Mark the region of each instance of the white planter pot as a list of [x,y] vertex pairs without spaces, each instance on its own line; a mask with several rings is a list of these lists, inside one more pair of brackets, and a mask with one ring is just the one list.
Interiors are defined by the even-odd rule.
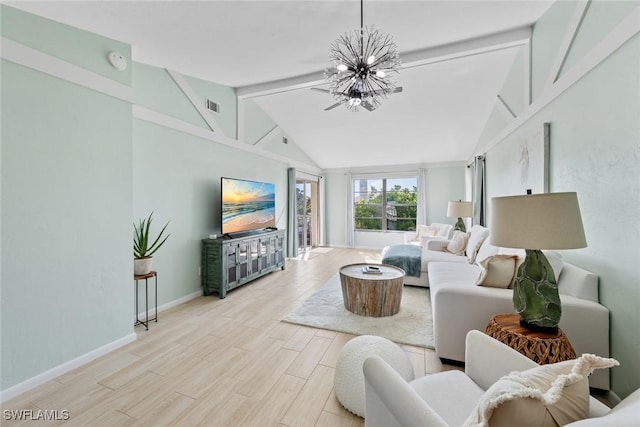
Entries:
[[153,258],[151,257],[146,257],[148,258],[134,259],[134,275],[143,275],[147,274],[151,271]]

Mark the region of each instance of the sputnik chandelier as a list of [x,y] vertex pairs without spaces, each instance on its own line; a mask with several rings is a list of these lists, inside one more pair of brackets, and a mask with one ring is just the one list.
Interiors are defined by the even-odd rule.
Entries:
[[327,110],[343,104],[351,111],[358,111],[360,106],[372,112],[380,105],[381,99],[392,93],[403,91],[389,76],[393,73],[398,73],[401,63],[397,47],[391,36],[376,29],[364,27],[363,16],[363,0],[361,0],[360,28],[344,34],[334,41],[330,48],[330,60],[334,65],[325,70],[325,76],[330,84],[328,92],[339,102],[331,106]]

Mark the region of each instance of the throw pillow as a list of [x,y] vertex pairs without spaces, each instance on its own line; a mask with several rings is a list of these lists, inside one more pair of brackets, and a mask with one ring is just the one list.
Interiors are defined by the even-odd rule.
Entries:
[[514,255],[492,255],[477,263],[480,268],[481,272],[479,277],[475,283],[475,285],[500,288],[508,288],[514,279],[518,257]]
[[583,354],[580,358],[563,362],[539,366],[526,371],[511,373],[503,377],[487,389],[474,410],[466,421],[464,426],[485,427],[491,425],[491,427],[510,426],[561,426],[587,417],[589,410],[589,387],[587,377],[596,369],[609,368],[620,364],[614,359],[604,358],[590,354]]
[[460,231],[456,230],[453,235],[451,239],[445,249],[448,252],[452,253],[456,255],[464,255],[466,246],[467,246],[468,234]]
[[556,251],[543,251],[544,255],[548,260],[553,270],[555,279],[557,284],[564,264],[562,254]]
[[469,263],[474,263],[476,258],[477,253],[480,247],[484,241],[489,235],[489,230],[485,227],[478,225],[474,225],[469,232],[469,236],[465,252],[467,256]]

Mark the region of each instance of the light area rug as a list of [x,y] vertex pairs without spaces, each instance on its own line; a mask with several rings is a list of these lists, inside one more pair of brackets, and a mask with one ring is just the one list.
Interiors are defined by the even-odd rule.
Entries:
[[337,274],[324,284],[310,297],[282,320],[286,322],[357,335],[375,335],[384,337],[399,344],[404,344],[434,349],[432,316],[429,289],[404,285],[400,311],[396,315],[380,318],[360,316],[349,312],[344,306],[339,275]]

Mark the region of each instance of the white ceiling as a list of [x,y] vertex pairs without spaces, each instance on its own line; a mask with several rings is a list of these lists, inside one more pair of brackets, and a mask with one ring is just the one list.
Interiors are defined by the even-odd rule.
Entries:
[[349,112],[343,106],[326,112],[324,108],[334,103],[330,95],[309,90],[310,85],[321,83],[322,72],[328,65],[328,47],[339,35],[360,27],[360,4],[359,0],[311,1],[236,1],[83,1],[5,2],[14,7],[131,44],[134,60],[237,88],[242,98],[255,100],[292,140],[324,169],[366,167],[466,161],[471,157],[522,39],[522,28],[530,26],[550,7],[551,0],[494,1],[472,0],[383,1],[369,0],[364,1],[364,22],[392,35],[399,49],[404,66],[395,80],[405,91],[389,96],[376,111]]

